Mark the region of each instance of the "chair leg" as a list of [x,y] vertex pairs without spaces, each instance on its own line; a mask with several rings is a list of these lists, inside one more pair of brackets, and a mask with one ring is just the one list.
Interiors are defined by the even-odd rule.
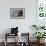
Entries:
[[7,42],[5,40],[5,46],[7,46]]

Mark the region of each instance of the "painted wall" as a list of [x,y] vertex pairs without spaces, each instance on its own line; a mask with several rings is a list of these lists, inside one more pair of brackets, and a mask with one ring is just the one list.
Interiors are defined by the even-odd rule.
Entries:
[[[31,28],[32,23],[33,24],[36,24],[36,0],[0,0],[0,34],[2,34],[6,32],[10,32],[10,30],[6,30],[12,27],[17,27],[15,26],[19,27],[19,32],[26,32],[24,33],[29,32],[31,37],[32,37],[32,32],[33,32]],[[10,19],[10,8],[25,8],[25,19]]]

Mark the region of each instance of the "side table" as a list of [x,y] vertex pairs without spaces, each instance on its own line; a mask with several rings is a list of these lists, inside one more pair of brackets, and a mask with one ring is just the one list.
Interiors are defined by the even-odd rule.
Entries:
[[18,37],[18,33],[13,34],[7,33],[5,35],[5,46],[7,46],[7,42],[8,44],[7,40],[8,36],[7,38],[8,35],[9,37],[12,36],[16,36],[17,39],[14,40],[17,40],[16,45],[14,46],[18,46]]

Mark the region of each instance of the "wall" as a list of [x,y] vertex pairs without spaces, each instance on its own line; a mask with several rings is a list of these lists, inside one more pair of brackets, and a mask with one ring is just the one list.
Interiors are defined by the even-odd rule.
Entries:
[[[30,32],[31,37],[32,36],[32,32],[33,32],[30,26],[33,24],[36,24],[36,0],[0,0],[0,34],[2,34],[6,32],[11,32],[8,30],[6,30],[12,27],[17,27],[15,26],[19,27],[19,32]],[[25,19],[10,19],[10,8],[25,8]]]

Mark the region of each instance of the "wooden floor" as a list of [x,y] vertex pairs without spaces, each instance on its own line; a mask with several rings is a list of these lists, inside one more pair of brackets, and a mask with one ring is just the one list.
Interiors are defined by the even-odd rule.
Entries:
[[[9,42],[7,46],[15,46],[15,42],[13,43],[11,42],[10,44]],[[37,46],[37,43],[32,42],[31,44],[30,42],[30,46]],[[4,45],[3,41],[2,44],[0,41],[0,46],[4,46]],[[42,46],[46,46],[46,43],[42,44],[44,45],[40,45]],[[21,46],[22,46],[22,45],[21,44]],[[25,45],[24,44],[24,46],[25,46]]]

